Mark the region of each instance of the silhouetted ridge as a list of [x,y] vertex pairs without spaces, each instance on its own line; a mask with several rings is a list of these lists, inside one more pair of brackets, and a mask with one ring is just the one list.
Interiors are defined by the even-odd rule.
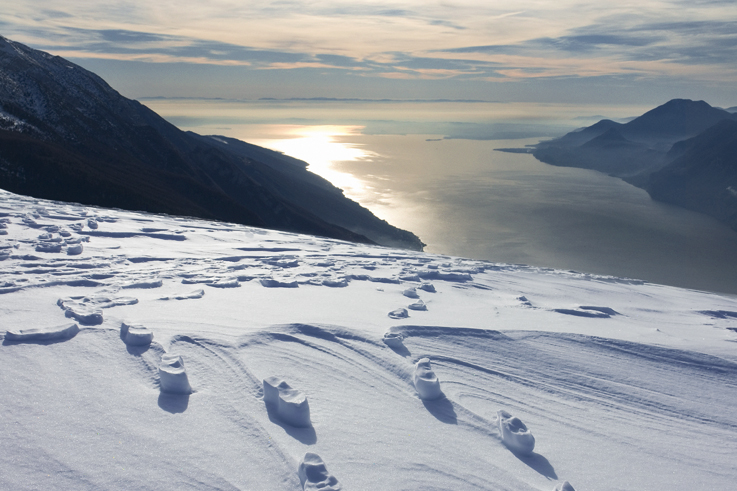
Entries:
[[651,175],[646,189],[654,199],[674,204],[710,215],[726,223],[737,230],[737,121],[723,120],[686,143],[687,150],[667,166]]
[[569,133],[560,138],[538,144],[532,154],[539,160],[554,165],[592,169],[622,178],[632,184],[646,189],[653,198],[714,216],[737,230],[737,185],[735,172],[737,153],[733,132],[737,119],[737,115],[711,106],[705,102],[682,99],[674,99],[625,124],[603,120],[589,127]]
[[683,99],[674,99],[648,112],[624,125],[622,134],[644,140],[650,137],[664,138],[668,140],[678,140],[698,134],[722,120],[732,118],[732,114],[724,110],[713,107],[703,101],[694,101]]
[[272,151],[224,137],[205,137],[180,130],[140,103],[124,98],[96,75],[60,57],[32,49],[0,37],[0,187],[14,192],[45,198],[122,208],[200,217],[361,242],[366,242],[421,250],[423,245],[415,235],[392,226],[351,200],[327,181],[307,171],[305,163]]
[[604,133],[590,140],[582,145],[582,146],[587,148],[594,147],[598,148],[602,146],[623,145],[630,144],[632,143],[623,136],[620,131],[615,128],[611,128]]

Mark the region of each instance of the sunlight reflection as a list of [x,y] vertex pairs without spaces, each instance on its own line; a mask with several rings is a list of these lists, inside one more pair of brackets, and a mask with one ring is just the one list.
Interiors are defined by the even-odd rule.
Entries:
[[346,172],[342,172],[336,168],[339,162],[360,161],[370,161],[379,155],[366,149],[360,144],[353,142],[364,127],[357,126],[322,125],[318,126],[274,125],[278,128],[273,128],[276,138],[250,139],[250,143],[279,151],[308,163],[310,171],[321,176],[343,190],[346,196],[359,201],[371,192],[371,188],[361,180]]

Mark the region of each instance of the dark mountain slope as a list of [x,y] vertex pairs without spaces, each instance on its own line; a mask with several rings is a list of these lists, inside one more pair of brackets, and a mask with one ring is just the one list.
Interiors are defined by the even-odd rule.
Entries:
[[[230,151],[248,157],[255,154],[261,161],[267,164],[269,168],[260,170],[269,191],[284,198],[329,222],[369,237],[381,244],[401,246],[413,242],[417,238],[409,232],[389,226],[387,222],[381,221],[384,226],[375,226],[376,219],[370,211],[356,203],[345,198],[341,190],[336,188],[326,180],[303,169],[304,162],[285,156],[277,152],[252,145],[239,140],[220,136],[201,138],[208,138],[223,146],[227,145]],[[286,166],[281,159],[289,159]]]
[[560,138],[547,142],[541,143],[544,145],[550,143],[556,142],[557,145],[564,146],[579,146],[589,141],[594,138],[603,134],[613,128],[617,128],[622,126],[622,124],[606,119],[598,122],[591,126],[576,130],[569,133]]
[[[557,141],[540,143],[532,154],[539,160],[553,165],[591,169],[620,177],[636,175],[646,166],[653,162],[659,162],[661,158],[659,154],[644,144],[628,140],[621,133],[622,125],[606,120],[602,120],[603,125],[598,124],[576,133],[570,133]],[[572,145],[573,142],[578,143],[583,132],[591,138],[577,145]]]
[[624,125],[605,120],[557,139],[539,143],[532,154],[539,160],[554,165],[592,169],[622,178],[632,184],[647,190],[652,198],[713,216],[737,230],[737,139],[736,135],[737,115],[711,106],[705,102],[675,99],[644,114]]
[[[711,106],[705,102],[680,99],[674,99],[625,124],[619,124],[609,120],[603,120],[589,127],[567,134],[560,138],[539,143],[532,154],[539,160],[553,165],[588,168],[626,179],[636,185],[643,186],[649,175],[666,165],[672,158],[666,154],[676,142],[695,136],[722,120],[727,119],[737,120],[737,115]],[[681,151],[676,147],[675,153]]]
[[674,204],[710,215],[726,223],[737,230],[737,121],[724,120],[684,143],[685,151],[679,157],[659,171],[652,174],[646,188],[654,199]]
[[[138,102],[124,98],[94,74],[61,58],[0,38],[0,188],[33,196],[147,211],[189,215],[362,242],[373,242],[421,250],[422,244],[412,233],[396,229],[345,197],[340,190],[305,170],[306,164],[246,143],[236,150],[213,139],[181,131]],[[306,206],[304,197],[331,202],[331,213],[320,216],[320,207]]]

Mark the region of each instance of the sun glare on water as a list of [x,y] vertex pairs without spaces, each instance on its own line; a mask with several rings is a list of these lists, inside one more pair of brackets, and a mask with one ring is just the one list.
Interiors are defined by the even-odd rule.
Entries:
[[347,141],[355,138],[363,128],[362,126],[347,126],[329,125],[309,126],[287,125],[270,125],[274,138],[250,139],[250,143],[276,150],[309,163],[309,171],[321,176],[343,190],[348,197],[358,199],[369,191],[367,184],[350,174],[337,169],[337,164],[341,162],[358,161],[370,161],[378,155],[364,148],[362,145]]

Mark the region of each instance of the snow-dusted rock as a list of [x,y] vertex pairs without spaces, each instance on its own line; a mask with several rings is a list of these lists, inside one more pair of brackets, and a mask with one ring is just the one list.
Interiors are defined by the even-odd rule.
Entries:
[[505,410],[499,410],[497,413],[497,422],[502,440],[509,449],[516,453],[523,455],[527,455],[532,453],[535,445],[535,438],[522,421],[518,418],[513,416]]
[[287,382],[278,377],[272,376],[263,380],[264,396],[264,401],[271,409],[275,410],[279,418],[284,422],[296,427],[306,427],[311,426],[309,405],[306,397],[303,392],[292,388]]
[[142,325],[138,324],[133,324],[121,323],[121,336],[126,344],[130,346],[145,346],[150,344],[153,339],[153,332]]
[[176,354],[164,354],[161,358],[161,362],[159,367],[160,389],[163,392],[175,394],[188,394],[192,393],[192,389],[190,385],[182,357]]
[[17,330],[8,330],[5,335],[5,339],[9,341],[22,342],[51,341],[67,339],[74,337],[80,330],[76,323],[72,323],[54,327],[44,328],[37,328]]
[[439,398],[442,394],[439,381],[433,370],[432,370],[429,358],[422,358],[415,364],[415,368],[413,376],[413,382],[420,398],[424,400],[431,400]]
[[337,491],[342,489],[337,479],[328,472],[322,459],[316,453],[306,453],[299,465],[298,474],[304,490]]

